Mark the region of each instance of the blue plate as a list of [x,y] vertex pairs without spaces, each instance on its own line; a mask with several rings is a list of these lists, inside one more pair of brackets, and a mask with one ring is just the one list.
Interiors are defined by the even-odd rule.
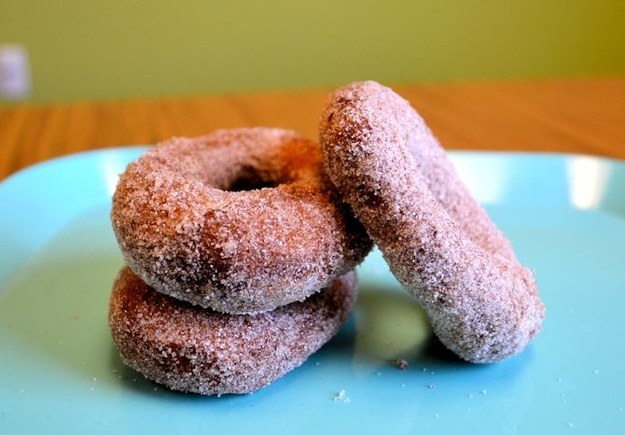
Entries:
[[[543,332],[521,355],[495,365],[472,365],[453,359],[433,340],[424,315],[392,277],[377,251],[360,268],[361,286],[358,307],[339,335],[300,367],[256,394],[216,398],[174,393],[152,383],[122,365],[111,341],[106,322],[110,285],[123,262],[108,222],[110,200],[119,172],[145,149],[123,148],[74,155],[44,163],[15,174],[0,185],[0,433],[247,433],[431,433],[450,434],[623,433],[625,429],[625,222],[625,164],[586,156],[474,153],[451,153],[463,178],[512,241],[521,260],[535,270],[548,313]],[[405,358],[410,367],[401,371],[391,362],[397,358]]]

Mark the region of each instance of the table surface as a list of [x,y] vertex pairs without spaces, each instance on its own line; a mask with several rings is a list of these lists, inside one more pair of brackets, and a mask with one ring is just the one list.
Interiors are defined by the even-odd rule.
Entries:
[[[395,90],[409,100],[425,119],[446,149],[584,153],[625,159],[625,77],[591,77],[493,82],[477,82],[395,86]],[[293,129],[310,138],[316,138],[319,114],[325,97],[331,89],[272,92],[105,102],[85,102],[42,105],[20,105],[0,110],[0,180],[26,166],[51,158],[79,151],[124,145],[152,144],[173,136],[197,136],[218,128],[261,125]]]

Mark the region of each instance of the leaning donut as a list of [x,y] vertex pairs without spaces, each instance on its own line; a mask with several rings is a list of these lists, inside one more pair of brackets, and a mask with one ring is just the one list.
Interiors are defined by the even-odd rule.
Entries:
[[228,313],[257,313],[302,300],[329,284],[336,276],[346,273],[361,261],[370,249],[371,243],[362,227],[339,200],[330,182],[325,178],[318,146],[289,131],[266,128],[242,128],[217,131],[196,139],[176,138],[158,145],[131,164],[121,176],[114,196],[111,216],[114,230],[127,264],[140,278],[160,292],[191,303]]
[[150,379],[174,390],[212,395],[249,393],[267,385],[301,364],[314,352],[333,337],[347,318],[355,300],[356,279],[354,271],[336,279],[326,288],[302,302],[293,303],[270,312],[254,315],[230,315],[200,308],[172,298],[155,291],[144,283],[126,267],[120,273],[114,285],[110,299],[109,324],[113,339],[125,363]]
[[328,98],[321,120],[320,139],[326,169],[330,177],[381,250],[393,273],[404,287],[412,293],[427,312],[434,331],[442,343],[461,357],[471,362],[488,362],[500,360],[520,352],[533,338],[539,330],[544,316],[544,309],[531,272],[517,262],[508,243],[462,186],[442,151],[421,119],[406,101],[389,89],[374,82],[360,82],[339,89]]

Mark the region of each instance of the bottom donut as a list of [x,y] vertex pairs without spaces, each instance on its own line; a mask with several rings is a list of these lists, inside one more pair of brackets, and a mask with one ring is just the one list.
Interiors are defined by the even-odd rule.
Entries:
[[350,313],[356,298],[356,274],[350,272],[334,280],[331,285],[302,302],[296,302],[265,313],[253,315],[229,315],[193,306],[157,292],[142,281],[126,266],[119,274],[113,286],[109,309],[109,326],[113,340],[124,362],[150,379],[174,390],[210,395],[250,393],[266,386],[298,366],[336,334]]

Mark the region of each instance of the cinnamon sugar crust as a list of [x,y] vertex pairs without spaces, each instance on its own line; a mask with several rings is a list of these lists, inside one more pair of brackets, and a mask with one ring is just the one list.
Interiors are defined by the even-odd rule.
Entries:
[[265,313],[253,315],[231,315],[197,307],[162,294],[149,287],[125,266],[116,279],[110,299],[109,324],[113,339],[124,362],[150,379],[174,390],[210,395],[249,393],[264,387],[298,366],[334,336],[347,318],[356,298],[356,277],[354,271],[336,279],[326,288],[302,302],[296,302]]
[[198,138],[175,138],[160,144],[129,165],[120,180],[114,196],[111,217],[114,230],[127,264],[141,279],[160,292],[200,306],[235,314],[264,312],[289,303],[302,300],[326,286],[337,276],[345,273],[361,262],[372,246],[362,226],[342,202],[323,171],[318,145],[304,139],[292,131],[258,127],[220,130]]
[[434,331],[444,345],[465,360],[478,363],[498,361],[518,353],[533,339],[540,329],[545,313],[532,273],[517,261],[510,244],[471,196],[456,174],[442,149],[423,121],[407,102],[388,88],[374,82],[358,82],[337,90],[327,100],[320,123],[320,141],[326,170],[333,182],[381,250],[391,270],[403,286],[411,292],[427,312]]

